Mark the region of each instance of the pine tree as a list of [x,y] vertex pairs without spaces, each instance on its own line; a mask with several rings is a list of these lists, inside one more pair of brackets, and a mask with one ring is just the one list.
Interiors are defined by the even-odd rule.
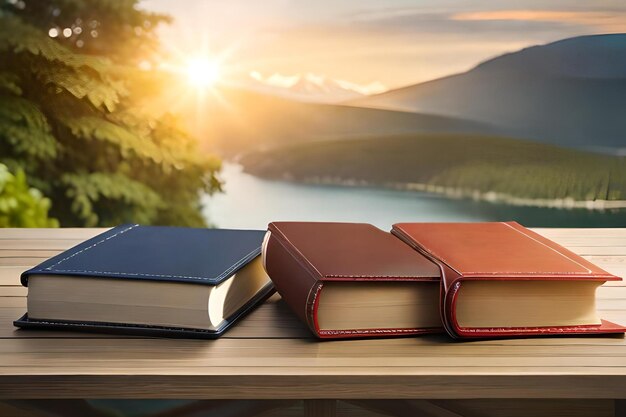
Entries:
[[221,161],[199,151],[197,142],[185,132],[175,115],[151,115],[141,109],[141,103],[160,88],[161,81],[150,72],[138,69],[140,62],[158,49],[155,27],[168,22],[168,18],[141,10],[136,0],[10,0],[0,7],[0,160],[14,172],[24,170],[30,186],[37,188],[52,200],[51,214],[65,226],[107,226],[126,222],[199,226],[205,224],[201,211],[201,194],[219,191],[220,184],[216,176]]

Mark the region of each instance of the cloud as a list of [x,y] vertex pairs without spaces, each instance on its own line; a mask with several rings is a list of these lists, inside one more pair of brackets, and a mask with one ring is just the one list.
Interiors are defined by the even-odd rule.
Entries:
[[338,30],[348,30],[375,33],[379,36],[408,35],[414,36],[418,40],[430,35],[439,39],[443,36],[461,37],[465,39],[487,39],[496,35],[499,40],[516,40],[521,38],[548,39],[554,40],[580,34],[598,32],[597,29],[581,26],[575,26],[568,22],[557,21],[553,20],[489,19],[487,13],[483,17],[477,12],[463,12],[457,13],[445,10],[433,11],[403,9],[383,13],[358,16],[349,21],[344,22]]
[[496,10],[494,11],[483,11],[458,13],[451,16],[451,20],[462,21],[499,21],[544,22],[567,24],[592,27],[607,32],[626,32],[626,11],[575,11],[553,10]]

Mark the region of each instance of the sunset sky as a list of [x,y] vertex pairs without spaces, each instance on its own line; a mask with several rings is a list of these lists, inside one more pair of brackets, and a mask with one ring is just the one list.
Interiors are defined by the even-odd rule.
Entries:
[[403,86],[466,70],[485,59],[527,46],[584,34],[626,32],[626,2],[622,0],[589,2],[554,0],[489,1],[485,0],[346,0],[342,1],[322,0],[259,0],[144,0],[141,5],[149,10],[167,13],[174,18],[174,24],[161,29],[161,36],[166,47],[184,54],[192,54],[200,47],[223,57],[224,71],[234,74],[261,74],[266,77],[276,74],[278,78],[308,73],[348,81],[373,90]]

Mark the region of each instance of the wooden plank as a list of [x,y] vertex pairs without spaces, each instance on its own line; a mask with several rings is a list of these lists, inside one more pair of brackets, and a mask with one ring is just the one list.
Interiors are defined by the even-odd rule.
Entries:
[[623,261],[626,257],[626,255],[598,254],[591,255],[579,254],[584,258],[611,273],[619,277],[626,277],[626,265]]
[[39,258],[48,259],[62,252],[58,250],[37,250],[15,249],[6,249],[4,250],[0,250],[0,258],[12,258],[19,257]]
[[0,286],[0,301],[1,301],[3,297],[26,297],[27,293],[27,288],[20,286]]
[[58,251],[65,250],[84,241],[84,239],[0,239],[0,252],[6,250],[53,250]]
[[0,239],[62,239],[85,240],[105,231],[110,228],[2,228],[0,231]]
[[31,257],[24,255],[25,256],[18,257],[4,258],[0,258],[0,267],[19,267],[25,270],[31,268],[47,259],[48,258],[42,257]]
[[25,310],[26,308],[26,297],[0,297],[0,306],[3,308],[20,308]]
[[624,237],[624,228],[532,228],[530,229],[549,238],[555,240],[561,237],[570,238],[574,237],[583,238],[609,238]]
[[611,322],[626,325],[626,310],[623,309],[619,310],[613,310],[609,309],[605,310],[599,309],[598,313],[600,317]]
[[20,267],[0,267],[0,285],[20,285],[20,275],[26,268]]
[[593,255],[614,256],[612,255],[622,256],[626,255],[626,246],[581,246],[577,247],[569,246],[569,249],[575,253],[581,256]]
[[[359,367],[353,366],[342,367],[334,366],[326,367],[322,366],[310,367],[299,366],[279,367],[268,366],[260,367],[249,366],[243,367],[228,367],[213,366],[209,367],[173,369],[166,373],[162,368],[146,368],[141,371],[120,369],[100,369],[81,372],[68,372],[64,369],[56,368],[27,369],[7,368],[0,376],[0,386],[3,376],[26,377],[31,376],[48,377],[76,375],[89,375],[97,377],[114,377],[124,375],[142,375],[148,377],[185,377],[224,376],[228,375],[237,376],[253,376],[257,378],[283,376],[370,376],[387,376],[391,378],[403,376],[431,376],[452,377],[464,375],[469,376],[522,376],[583,377],[590,376],[613,377],[617,380],[625,380],[626,367],[612,366],[584,367],[586,373],[581,373],[581,367],[549,366],[505,366],[489,367],[481,366],[459,367],[417,366],[402,367],[374,366]],[[585,397],[567,397],[563,398],[587,398]],[[621,397],[602,397],[606,398],[623,398]],[[272,398],[281,398],[277,396]],[[549,396],[544,398],[553,398]]]
[[598,299],[597,302],[597,307],[599,311],[624,311],[624,306],[625,300],[621,299]]
[[586,255],[582,257],[592,262],[600,265],[600,263],[604,263],[606,265],[613,265],[626,266],[626,255]]
[[569,248],[573,251],[579,247],[588,247],[592,246],[603,247],[617,247],[626,246],[626,236],[600,236],[586,235],[553,237],[548,234],[542,234],[547,238],[565,247]]
[[49,375],[36,374],[26,375],[3,373],[0,377],[0,398],[123,398],[202,399],[386,399],[461,399],[484,398],[585,398],[589,399],[626,398],[626,387],[624,375],[543,375],[540,370],[534,370],[535,374],[471,374],[468,369],[457,369],[450,375],[437,375],[437,368],[423,369],[424,373],[410,375],[360,374],[339,374],[313,375],[300,368],[294,368],[291,374],[272,375],[258,374],[256,369],[251,369],[243,374],[234,374],[227,370],[217,369],[204,375],[146,375],[123,373],[116,375],[84,375],[79,374]]
[[327,373],[329,368],[348,373],[352,369],[387,369],[389,373],[431,367],[444,371],[456,368],[472,368],[480,371],[498,373],[511,367],[536,369],[572,369],[578,375],[589,375],[588,368],[604,368],[608,371],[617,371],[626,378],[626,352],[624,338],[617,344],[594,345],[592,340],[585,344],[534,345],[532,340],[520,345],[510,344],[504,339],[499,344],[455,343],[443,335],[439,337],[341,341],[321,343],[305,339],[222,339],[218,341],[201,340],[153,339],[93,339],[85,338],[63,339],[4,339],[0,345],[2,371],[18,374],[42,373],[97,374],[105,375],[126,372],[137,374],[203,374],[219,367],[245,372],[249,368],[261,368],[281,373],[293,368],[307,369],[311,373]]
[[532,228],[539,233],[544,231],[557,233],[570,234],[588,234],[593,235],[594,233],[614,235],[623,235],[624,228],[620,227],[593,228],[582,227],[578,228],[565,228],[543,227]]
[[626,236],[621,235],[619,236],[596,236],[583,234],[576,236],[560,236],[556,237],[548,234],[542,234],[543,236],[565,247],[571,248],[572,251],[580,247],[588,247],[592,246],[603,247],[619,247],[626,246]]
[[[613,286],[604,284],[596,290],[596,295],[597,299],[621,299],[626,301],[626,286]],[[624,306],[626,309],[626,302]]]

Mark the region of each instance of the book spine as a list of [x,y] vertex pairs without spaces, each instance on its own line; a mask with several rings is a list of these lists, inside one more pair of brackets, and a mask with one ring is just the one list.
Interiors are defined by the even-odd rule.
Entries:
[[288,247],[290,244],[279,238],[275,233],[268,231],[265,240],[263,254],[263,264],[276,289],[283,299],[292,310],[310,329],[316,336],[320,337],[315,318],[315,299],[323,284],[316,277],[303,263]]
[[450,289],[454,289],[457,282],[461,275],[421,246],[409,235],[402,230],[394,225],[391,232],[395,236],[403,242],[421,254],[432,262],[437,265],[440,271],[441,282],[440,291],[440,315],[444,329],[452,338],[458,338],[458,326],[455,326],[456,320],[454,316],[455,312],[454,306],[451,295],[456,293]]

